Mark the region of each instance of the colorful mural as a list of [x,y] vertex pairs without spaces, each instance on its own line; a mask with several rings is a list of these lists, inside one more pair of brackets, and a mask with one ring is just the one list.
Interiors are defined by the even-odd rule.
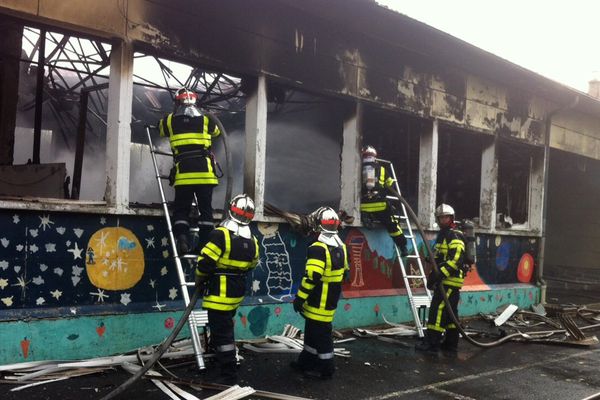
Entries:
[[[52,353],[74,358],[111,354],[139,346],[159,342],[175,326],[182,309],[181,295],[164,221],[159,217],[124,216],[9,210],[0,213],[0,342],[10,344],[0,349],[0,363],[52,358]],[[302,326],[302,319],[292,310],[291,303],[303,275],[307,247],[311,239],[293,232],[289,225],[260,223],[251,227],[259,239],[261,255],[258,266],[249,276],[246,299],[235,317],[236,335],[242,339],[280,333],[287,322]],[[341,233],[349,251],[351,269],[344,286],[334,325],[339,328],[384,323],[383,318],[397,322],[411,321],[411,315],[392,241],[384,230],[350,228]],[[478,235],[477,245],[478,263],[468,275],[460,305],[461,313],[466,316],[493,310],[500,305],[511,302],[526,306],[537,301],[537,287],[527,284],[532,279],[537,252],[538,241],[526,237]],[[191,281],[192,265],[186,261],[184,268]],[[423,241],[419,238],[417,245],[421,254],[425,254]]]

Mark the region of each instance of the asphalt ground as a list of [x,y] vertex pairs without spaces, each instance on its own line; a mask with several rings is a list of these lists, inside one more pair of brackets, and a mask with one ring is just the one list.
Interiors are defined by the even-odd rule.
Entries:
[[[413,338],[399,338],[397,343],[384,342],[375,338],[357,338],[356,340],[337,345],[351,351],[351,358],[336,357],[336,372],[332,380],[322,380],[304,376],[293,371],[288,364],[298,356],[290,353],[266,354],[241,350],[242,360],[239,371],[240,385],[262,390],[315,399],[347,400],[356,399],[542,399],[580,400],[600,392],[600,346],[583,347],[511,342],[488,349],[476,347],[461,339],[459,352],[455,354],[424,354],[413,350],[417,340]],[[9,391],[18,385],[0,383],[0,400],[99,399],[131,376],[119,368],[111,371],[42,385],[15,392]],[[128,388],[118,399],[139,400],[169,399],[166,395],[145,378]],[[167,368],[180,379],[213,383],[217,373],[209,362],[206,371],[200,373],[191,359],[187,364]],[[210,390],[197,390],[181,385],[179,386],[202,400],[219,392]],[[600,335],[600,331],[586,331],[587,335]],[[251,396],[246,398],[256,399],[264,397]]]

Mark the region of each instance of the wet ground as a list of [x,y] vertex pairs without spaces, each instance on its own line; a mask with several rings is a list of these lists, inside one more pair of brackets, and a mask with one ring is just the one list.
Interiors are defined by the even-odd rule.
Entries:
[[[588,347],[575,347],[513,342],[489,349],[478,348],[461,339],[459,353],[454,355],[441,353],[433,355],[414,352],[415,338],[400,338],[401,343],[390,343],[371,338],[361,338],[354,341],[338,345],[351,351],[352,358],[336,358],[337,371],[332,380],[320,380],[299,375],[289,368],[289,363],[297,356],[293,354],[261,354],[242,350],[243,359],[239,372],[241,383],[257,389],[316,399],[348,400],[355,399],[547,399],[568,399],[579,400],[600,392],[600,346]],[[80,400],[99,399],[128,378],[129,374],[119,370],[52,383],[15,392],[9,391],[16,385],[0,384],[0,400],[76,399]],[[132,400],[168,399],[166,395],[148,381],[142,379],[118,398]],[[171,367],[170,371],[182,379],[210,382],[216,377],[210,365],[206,372],[199,373],[193,364]],[[199,391],[181,385],[186,390],[202,399],[218,392],[205,390]],[[600,331],[586,333],[600,335]]]

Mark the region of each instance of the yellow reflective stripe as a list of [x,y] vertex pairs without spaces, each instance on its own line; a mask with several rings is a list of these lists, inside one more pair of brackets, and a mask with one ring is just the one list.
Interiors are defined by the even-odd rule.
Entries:
[[161,119],[159,122],[159,134],[162,138],[163,137],[165,136],[164,125],[164,119]]
[[[322,278],[322,282],[327,283],[338,283],[342,281],[343,279],[343,274],[338,276],[332,277],[324,277]],[[341,271],[343,271],[342,269]]]
[[348,258],[347,249],[346,245],[343,245],[344,259],[344,270],[349,270],[349,265]]
[[458,288],[462,287],[462,286],[464,282],[464,278],[456,277],[449,277],[444,279],[443,279],[442,283],[447,286],[458,287]]
[[304,302],[303,308],[303,312],[302,312],[305,317],[310,319],[315,320],[326,322],[331,322],[333,319],[336,310],[325,310],[310,306]]
[[196,172],[178,173],[176,176],[177,179],[203,179],[214,178],[215,176],[211,169],[210,171],[206,172]]
[[386,187],[391,187],[395,181],[393,178],[390,177],[386,179],[385,184]]
[[325,266],[326,265],[324,261],[317,259],[313,258],[309,258],[307,261],[306,266],[313,266],[317,268],[324,268]]
[[[302,299],[306,300],[308,297],[309,295],[310,294],[302,290],[302,288],[300,288],[297,293],[297,296]],[[314,285],[313,286],[314,288]]]
[[398,229],[400,230],[388,234],[392,237],[396,237],[402,235],[403,232],[402,229]]
[[219,297],[221,297],[226,298],[227,278],[225,275],[220,275],[219,278],[219,284],[220,282],[219,289]]
[[217,262],[217,267],[223,268],[234,267],[238,269],[245,270],[249,269],[252,265],[252,261],[241,261],[229,259],[226,259],[222,257]]
[[240,305],[243,300],[243,297],[233,298],[226,298],[212,295],[208,295],[203,298],[203,302],[202,307],[205,308],[225,311],[234,310]]
[[187,178],[183,180],[176,178],[176,180],[174,186],[193,185],[216,185],[218,184],[218,180],[215,176],[214,178]]
[[319,306],[319,309],[325,309],[326,305],[326,301],[328,296],[329,285],[327,282],[323,281],[322,289],[321,294],[321,298]]
[[382,166],[380,166],[379,184],[382,186],[384,186],[385,180],[385,168]]
[[203,132],[208,134],[210,137],[210,133],[208,131],[209,119],[205,114],[203,117]]
[[206,255],[210,258],[216,261],[223,251],[218,246],[211,242],[208,242],[204,247],[201,252],[201,254],[205,254]]
[[319,267],[306,266],[306,275],[309,279],[313,280],[317,280],[315,278],[315,274],[321,275],[321,277],[324,273],[324,269]]
[[373,203],[362,203],[360,207],[361,211],[370,212],[384,211],[387,207],[387,203],[385,202],[375,202]]
[[169,136],[172,136],[173,134],[172,123],[172,119],[173,115],[171,112],[167,117],[167,129]]

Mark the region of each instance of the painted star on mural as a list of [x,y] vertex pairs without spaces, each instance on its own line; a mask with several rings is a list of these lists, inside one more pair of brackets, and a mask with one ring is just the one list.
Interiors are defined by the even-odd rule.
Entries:
[[169,288],[169,295],[168,297],[173,300],[177,298],[178,291],[179,290],[175,288],[171,288],[170,290]]
[[40,297],[36,299],[36,305],[43,305],[45,303],[45,299],[42,297]]
[[105,225],[106,223],[106,219],[105,217],[101,217],[100,220],[100,224]]
[[156,300],[156,304],[152,306],[152,308],[156,308],[158,311],[162,311],[162,307],[163,308],[167,305],[165,304],[159,304],[158,300],[157,302]]
[[16,286],[21,288],[21,291],[23,295],[27,289],[27,285],[31,282],[30,281],[26,281],[24,276],[22,274],[21,276],[17,278],[18,283],[12,285],[12,286]]
[[131,301],[130,294],[128,293],[123,293],[121,294],[121,298],[120,302],[124,305],[127,306]]
[[13,222],[14,224],[18,224],[20,221],[19,215],[15,214],[14,216],[13,214]]
[[102,303],[104,302],[104,298],[109,298],[109,295],[106,295],[102,289],[98,289],[98,291],[96,292],[90,292],[89,294],[97,297],[96,301],[100,303]]
[[58,290],[51,291],[50,293],[57,301],[62,295],[62,291]]
[[9,307],[13,305],[13,297],[15,296],[11,296],[9,297],[5,297],[0,299],[7,307]]
[[154,240],[153,236],[152,238],[146,238],[145,241],[147,242],[146,247],[147,248],[151,248],[149,247],[155,248]]
[[109,235],[109,232],[100,232],[100,237],[96,239],[95,240],[97,245],[100,247],[99,252],[102,253],[104,252],[104,248],[106,245],[106,241]]
[[168,246],[168,239],[167,237],[163,237],[162,239],[161,237],[161,246],[164,247]]
[[0,279],[0,289],[3,290],[8,286],[8,280],[6,279]]
[[258,280],[253,280],[252,285],[252,291],[254,292],[258,292],[260,289],[260,281]]
[[82,249],[78,248],[78,245],[76,241],[75,243],[75,247],[72,249],[68,249],[67,252],[71,252],[73,254],[74,260],[77,259],[82,259],[81,254],[84,249]]
[[154,279],[150,279],[149,284],[152,288],[155,288],[156,281]]
[[52,224],[54,224],[54,222],[50,220],[50,215],[45,215],[37,217],[40,219],[40,223],[38,227],[39,228],[41,227],[45,233],[46,228],[48,228],[50,229]]
[[161,276],[165,276],[168,272],[168,270],[166,266],[163,266],[160,272],[161,274]]

